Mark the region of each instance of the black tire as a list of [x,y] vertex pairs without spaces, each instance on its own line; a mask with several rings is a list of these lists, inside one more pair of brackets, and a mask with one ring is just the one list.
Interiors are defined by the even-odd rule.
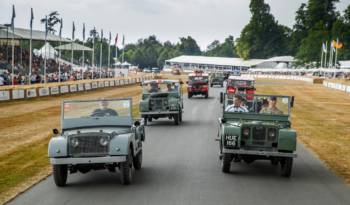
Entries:
[[56,186],[61,187],[65,186],[67,182],[67,178],[68,172],[67,165],[53,165],[53,175]]
[[182,120],[182,111],[180,109],[179,114],[179,121],[181,124]]
[[174,117],[174,123],[175,125],[179,125],[179,114],[175,114]]
[[153,118],[151,117],[149,117],[148,120],[150,122],[152,122]]
[[144,117],[144,126],[148,126],[147,125],[148,118],[146,117]]
[[281,176],[286,177],[290,177],[292,172],[293,162],[293,158],[291,157],[287,157],[289,158],[285,158],[281,160]]
[[229,173],[230,171],[231,164],[232,160],[232,154],[224,153],[222,158],[222,162],[221,166],[223,174],[224,173]]
[[213,84],[211,84],[210,87],[213,87]]
[[136,170],[140,170],[142,166],[142,150],[140,150],[138,154],[133,158],[133,163],[134,167]]
[[125,185],[129,185],[131,183],[132,179],[132,166],[133,162],[132,161],[132,157],[131,150],[129,150],[129,153],[127,157],[126,155],[126,161],[121,163],[120,166],[120,179],[122,184]]
[[271,160],[271,164],[274,166],[277,166],[279,162],[280,161],[276,158],[272,158]]
[[205,96],[206,100],[208,97],[208,93],[206,93]]
[[188,94],[188,98],[189,100],[192,96],[189,92]]

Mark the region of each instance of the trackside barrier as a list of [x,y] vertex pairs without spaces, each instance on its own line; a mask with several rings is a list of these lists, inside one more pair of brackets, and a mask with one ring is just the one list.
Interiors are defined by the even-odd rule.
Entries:
[[328,88],[337,90],[345,92],[350,93],[350,85],[345,85],[340,83],[336,83],[327,81],[324,81],[323,84],[323,86]]
[[108,79],[94,80],[90,82],[86,82],[86,80],[82,82],[73,82],[58,84],[57,83],[53,85],[48,84],[44,85],[32,85],[32,87],[26,86],[11,87],[0,90],[0,101],[5,101],[23,99],[27,99],[31,98],[63,94],[70,93],[93,90],[99,88],[112,87],[116,87],[125,85],[129,85],[139,83],[145,80],[149,80],[153,79],[153,75],[147,75],[149,76],[136,77],[138,76],[132,77],[127,77],[120,79]]
[[314,79],[312,78],[304,77],[300,76],[282,75],[272,75],[254,74],[244,74],[241,76],[246,76],[255,78],[256,79],[260,79],[258,78],[265,79],[274,79],[291,80],[302,81],[312,83],[314,83]]

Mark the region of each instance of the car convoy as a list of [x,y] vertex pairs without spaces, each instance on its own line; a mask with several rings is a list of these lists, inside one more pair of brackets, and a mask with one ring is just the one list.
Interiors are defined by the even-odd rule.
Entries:
[[[108,169],[111,173],[119,169],[121,183],[126,185],[132,183],[133,168],[138,171],[142,167],[142,145],[146,136],[144,126],[151,122],[160,118],[167,118],[174,121],[175,126],[182,122],[182,114],[184,108],[182,82],[178,80],[156,79],[141,82],[142,94],[139,106],[140,115],[143,120],[135,120],[132,115],[133,106],[131,99],[111,99],[63,101],[61,108],[61,130],[53,129],[54,137],[50,140],[48,148],[48,155],[53,168],[53,176],[56,186],[66,186],[68,173],[72,174],[77,172],[86,173],[92,170]],[[239,162],[243,161],[249,164],[257,160],[270,160],[272,165],[281,165],[281,176],[290,177],[292,170],[293,160],[296,156],[297,134],[291,127],[290,113],[294,103],[294,97],[269,95],[255,95],[255,79],[239,76],[228,76],[225,91],[220,93],[220,101],[223,105],[222,116],[219,120],[218,135],[216,139],[219,143],[219,156],[222,172],[226,173],[230,172],[232,162]],[[188,75],[188,98],[201,94],[208,99],[209,86],[217,85],[224,86],[225,75],[218,73],[208,74],[201,71],[196,71]]]

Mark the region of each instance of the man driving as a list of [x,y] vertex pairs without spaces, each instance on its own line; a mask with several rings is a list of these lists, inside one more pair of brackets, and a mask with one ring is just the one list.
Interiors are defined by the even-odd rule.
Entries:
[[265,114],[270,114],[279,115],[283,114],[283,112],[277,108],[277,98],[275,96],[271,96],[268,100],[268,105],[267,107],[263,107],[260,112],[260,113]]
[[110,108],[108,108],[108,104],[109,104],[107,100],[101,100],[100,103],[100,108],[94,110],[92,114],[90,115],[93,117],[99,117],[114,116],[118,116],[118,113],[114,110]]
[[243,97],[238,95],[234,97],[234,103],[232,105],[228,105],[225,110],[227,112],[237,112],[244,113],[248,112],[248,109],[244,106],[243,105]]
[[172,88],[172,84],[167,84],[167,91],[170,92],[174,92],[174,89]]
[[158,92],[159,88],[158,89],[158,84],[156,83],[150,83],[151,88],[150,88],[149,92],[151,93],[155,93]]

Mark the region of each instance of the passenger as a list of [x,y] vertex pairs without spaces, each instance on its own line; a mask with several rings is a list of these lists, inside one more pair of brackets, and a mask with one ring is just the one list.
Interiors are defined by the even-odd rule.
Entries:
[[248,109],[241,103],[243,103],[243,99],[242,96],[235,96],[234,102],[233,104],[226,107],[225,111],[228,112],[237,112],[244,113],[248,112]]
[[108,108],[108,101],[106,100],[101,100],[100,103],[100,107],[99,109],[95,109],[91,115],[93,117],[99,117],[114,116],[118,116],[118,113],[114,110],[110,108]]
[[260,112],[260,113],[265,114],[269,114],[280,115],[284,113],[276,107],[277,103],[277,98],[275,96],[271,96],[268,100],[268,105],[267,107],[263,107]]
[[167,91],[170,92],[174,92],[176,90],[173,89],[171,84],[167,84]]

